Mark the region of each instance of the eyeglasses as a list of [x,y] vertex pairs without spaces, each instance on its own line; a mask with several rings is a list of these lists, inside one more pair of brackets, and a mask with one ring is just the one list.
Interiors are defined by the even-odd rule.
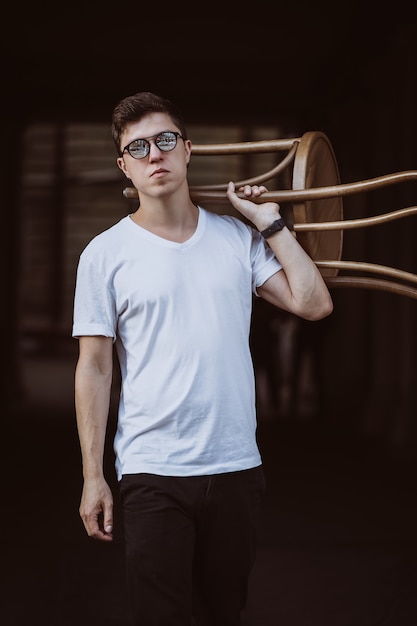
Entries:
[[150,140],[154,140],[156,146],[163,152],[168,152],[172,150],[176,147],[178,138],[183,138],[180,133],[171,131],[164,131],[152,137],[146,138],[136,139],[132,141],[123,148],[122,153],[128,152],[134,159],[143,159],[150,153]]

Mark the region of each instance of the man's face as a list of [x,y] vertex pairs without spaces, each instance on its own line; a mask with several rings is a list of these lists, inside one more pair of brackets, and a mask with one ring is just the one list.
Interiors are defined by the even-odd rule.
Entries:
[[182,185],[186,184],[187,168],[191,153],[191,142],[178,137],[175,147],[167,152],[159,148],[154,141],[157,136],[165,131],[180,132],[167,113],[151,113],[139,121],[128,126],[121,138],[121,149],[138,139],[147,139],[149,143],[149,153],[139,160],[126,151],[117,160],[118,165],[127,178],[131,179],[140,194],[156,197],[160,197],[171,194]]

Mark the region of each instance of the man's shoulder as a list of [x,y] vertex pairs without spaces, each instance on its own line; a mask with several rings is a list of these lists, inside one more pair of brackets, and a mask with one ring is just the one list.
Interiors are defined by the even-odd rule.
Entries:
[[223,214],[206,211],[207,217],[208,222],[212,224],[215,228],[222,228],[226,231],[233,231],[246,234],[249,232],[250,234],[251,227],[238,217],[230,214]]
[[94,236],[87,244],[83,252],[87,253],[91,251],[96,251],[102,248],[104,249],[108,249],[110,245],[119,245],[119,240],[123,233],[126,227],[126,222],[128,218],[125,217]]

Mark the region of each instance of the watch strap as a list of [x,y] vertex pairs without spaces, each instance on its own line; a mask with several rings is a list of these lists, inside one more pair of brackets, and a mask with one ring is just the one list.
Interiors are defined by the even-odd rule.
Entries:
[[261,234],[265,239],[269,237],[283,229],[285,226],[285,220],[282,218],[278,218],[280,219],[275,220],[270,226],[260,232]]

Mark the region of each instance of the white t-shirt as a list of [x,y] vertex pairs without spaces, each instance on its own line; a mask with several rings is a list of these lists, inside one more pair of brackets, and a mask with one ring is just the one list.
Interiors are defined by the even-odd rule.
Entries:
[[128,216],[92,240],[80,256],[75,293],[73,336],[102,335],[114,338],[120,364],[122,381],[115,446],[117,475],[145,472],[163,475],[187,476],[220,473],[248,469],[260,465],[261,460],[256,440],[255,385],[249,341],[253,294],[268,278],[281,269],[281,265],[258,232],[234,217],[216,215],[199,207],[198,227],[192,237],[183,244],[166,240],[140,227]]

